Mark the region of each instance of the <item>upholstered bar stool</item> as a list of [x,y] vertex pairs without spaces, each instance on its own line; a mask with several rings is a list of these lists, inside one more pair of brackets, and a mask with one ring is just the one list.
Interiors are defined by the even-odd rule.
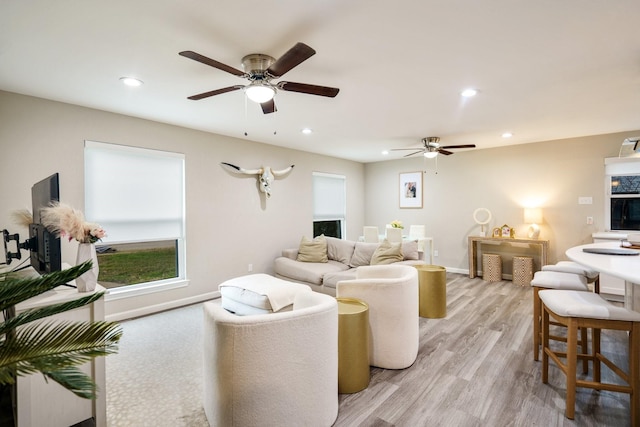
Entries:
[[[637,426],[640,422],[640,313],[613,305],[597,294],[589,292],[562,290],[544,290],[539,293],[542,304],[542,343],[543,349],[542,372],[542,383],[548,383],[549,357],[557,365],[566,376],[566,401],[565,416],[570,419],[574,419],[575,411],[576,387],[596,389],[630,394],[631,426]],[[629,361],[628,372],[624,371],[601,353],[600,344],[601,330],[605,329],[628,331],[628,357]],[[549,332],[550,318],[567,327],[567,337],[566,352],[555,351],[549,347]],[[591,353],[578,354],[577,329],[589,329],[593,330]],[[593,363],[593,376],[592,381],[577,378],[576,373],[577,361],[580,358]],[[625,385],[601,382],[601,366],[602,362],[627,384]],[[565,364],[560,358],[565,358]]]
[[587,284],[593,284],[594,288],[594,292],[600,293],[599,284],[599,272],[591,269],[580,264],[572,261],[560,261],[555,264],[550,265],[546,265],[542,267],[542,271],[550,271],[563,272],[583,275],[587,280]]
[[[585,275],[551,271],[537,271],[531,281],[531,285],[533,289],[533,352],[535,361],[539,360],[539,350],[541,342],[541,315],[542,317],[541,302],[539,296],[539,292],[544,289],[557,289],[582,291],[589,292]],[[587,329],[581,330],[581,343],[585,352],[587,344]],[[552,339],[563,341],[562,337],[553,336]],[[583,367],[585,374],[588,367],[586,362]]]

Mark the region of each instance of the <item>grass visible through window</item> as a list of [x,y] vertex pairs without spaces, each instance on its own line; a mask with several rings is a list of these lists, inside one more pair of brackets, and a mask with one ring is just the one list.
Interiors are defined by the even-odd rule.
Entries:
[[158,247],[148,247],[144,245],[106,245],[96,249],[105,251],[97,254],[99,266],[99,274],[98,283],[107,288],[111,288],[178,277],[177,258],[175,244],[165,245]]

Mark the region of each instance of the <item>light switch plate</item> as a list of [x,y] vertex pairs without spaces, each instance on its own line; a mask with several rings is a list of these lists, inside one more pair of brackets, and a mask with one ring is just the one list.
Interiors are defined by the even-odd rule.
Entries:
[[585,205],[594,203],[593,202],[592,197],[588,196],[580,196],[578,199],[578,203],[581,205]]

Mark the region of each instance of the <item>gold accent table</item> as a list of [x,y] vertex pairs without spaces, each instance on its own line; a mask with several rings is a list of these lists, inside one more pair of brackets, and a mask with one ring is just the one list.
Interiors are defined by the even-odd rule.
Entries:
[[353,298],[336,298],[338,306],[338,393],[353,393],[361,391],[367,387],[370,379],[369,358],[369,322],[368,305],[363,301]]
[[[526,255],[533,256],[534,260],[534,272],[540,270],[542,266],[547,264],[547,257],[549,240],[535,239],[468,236],[468,243],[469,278],[473,278],[477,276],[478,256],[483,251],[479,247],[483,244],[487,244],[491,245],[491,253],[498,253],[502,256],[503,264],[507,266],[512,266],[511,260],[512,256]],[[507,280],[512,280],[511,273],[503,268],[502,277]]]
[[419,316],[427,318],[441,318],[446,317],[446,270],[444,267],[435,265],[417,265],[414,267],[418,270],[419,286]]

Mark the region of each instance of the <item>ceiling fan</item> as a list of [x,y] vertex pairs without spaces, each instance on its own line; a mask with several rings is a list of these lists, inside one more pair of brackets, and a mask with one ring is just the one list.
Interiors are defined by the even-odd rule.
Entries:
[[404,157],[408,157],[422,152],[424,156],[428,158],[434,158],[440,153],[444,155],[450,155],[454,153],[448,149],[471,148],[475,148],[476,144],[457,145],[441,146],[439,142],[441,138],[437,137],[427,137],[422,139],[422,143],[424,144],[424,147],[417,148],[413,148],[391,149],[394,151],[413,150],[413,152],[404,156]]
[[187,99],[197,100],[237,90],[243,89],[248,98],[261,105],[264,114],[272,113],[277,111],[273,98],[278,90],[288,91],[334,98],[338,93],[340,89],[330,87],[284,81],[276,83],[271,80],[277,79],[315,54],[315,50],[303,43],[299,42],[277,59],[265,54],[250,54],[243,57],[242,62],[243,71],[237,69],[204,56],[192,51],[183,51],[178,54],[242,78],[248,79],[250,83],[246,85],[235,85],[191,96]]

